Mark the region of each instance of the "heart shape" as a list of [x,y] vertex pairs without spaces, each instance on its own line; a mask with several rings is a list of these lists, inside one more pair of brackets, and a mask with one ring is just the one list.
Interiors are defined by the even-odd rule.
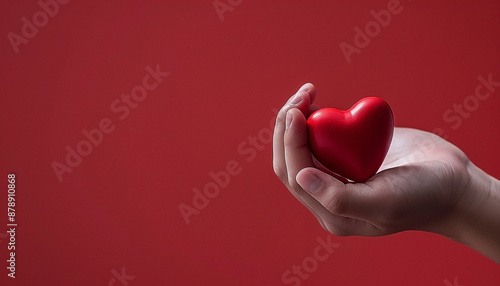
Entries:
[[394,122],[392,111],[388,103],[378,97],[368,97],[360,100],[349,109],[344,111],[332,108],[319,109],[310,115],[307,120],[308,140],[309,147],[314,157],[320,164],[336,174],[357,182],[364,182],[373,176],[379,169],[387,153],[393,136]]

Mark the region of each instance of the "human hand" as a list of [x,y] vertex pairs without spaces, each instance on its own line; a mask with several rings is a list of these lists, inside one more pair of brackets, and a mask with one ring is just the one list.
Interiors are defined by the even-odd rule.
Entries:
[[487,189],[485,185],[477,182],[480,177],[494,180],[474,166],[460,149],[443,139],[431,133],[409,128],[395,128],[392,142],[386,158],[377,174],[364,183],[345,183],[317,168],[307,144],[306,116],[316,109],[311,106],[316,94],[313,84],[305,84],[283,107],[278,114],[273,139],[273,166],[276,174],[295,197],[305,205],[314,214],[325,229],[333,234],[342,235],[380,236],[407,230],[421,230],[438,233],[463,243],[474,244],[470,239],[466,239],[461,226],[466,216],[472,212],[471,205],[483,196],[477,189]]

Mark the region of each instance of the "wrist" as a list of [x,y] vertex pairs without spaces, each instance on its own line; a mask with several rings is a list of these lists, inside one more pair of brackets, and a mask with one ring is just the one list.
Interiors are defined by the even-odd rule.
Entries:
[[466,182],[463,192],[457,202],[451,214],[450,227],[447,233],[442,234],[453,240],[466,245],[478,251],[499,263],[500,261],[500,182],[480,169],[471,162],[468,162],[465,167],[464,177]]

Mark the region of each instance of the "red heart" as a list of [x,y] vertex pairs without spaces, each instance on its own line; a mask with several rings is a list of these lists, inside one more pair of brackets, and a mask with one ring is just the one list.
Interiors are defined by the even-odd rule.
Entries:
[[331,108],[320,109],[311,114],[307,120],[308,138],[309,147],[317,161],[334,173],[357,182],[364,182],[373,176],[381,165],[388,151],[392,138],[394,127],[394,121],[392,111],[388,103],[378,97],[368,97],[360,100],[348,110],[344,111]]

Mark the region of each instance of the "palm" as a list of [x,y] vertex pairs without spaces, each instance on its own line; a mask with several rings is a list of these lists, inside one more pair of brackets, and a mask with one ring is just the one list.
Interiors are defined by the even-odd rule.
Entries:
[[405,128],[395,127],[394,134],[390,148],[380,170],[383,170],[398,166],[405,165],[411,163],[415,163],[439,160],[443,160],[447,161],[455,155],[445,151],[454,151],[462,153],[460,150],[448,142],[437,136],[431,133],[411,128]]
[[390,215],[378,220],[375,224],[384,234],[388,232],[395,232],[407,229],[417,229],[428,228],[435,223],[439,223],[439,219],[454,205],[461,196],[460,191],[465,188],[458,188],[451,183],[457,181],[455,170],[458,166],[465,165],[462,160],[467,160],[466,156],[456,147],[450,143],[431,133],[409,128],[395,128],[394,136],[388,153],[382,165],[378,174],[366,183],[373,191],[380,192],[382,197],[390,197],[391,201],[383,204],[391,209]]

